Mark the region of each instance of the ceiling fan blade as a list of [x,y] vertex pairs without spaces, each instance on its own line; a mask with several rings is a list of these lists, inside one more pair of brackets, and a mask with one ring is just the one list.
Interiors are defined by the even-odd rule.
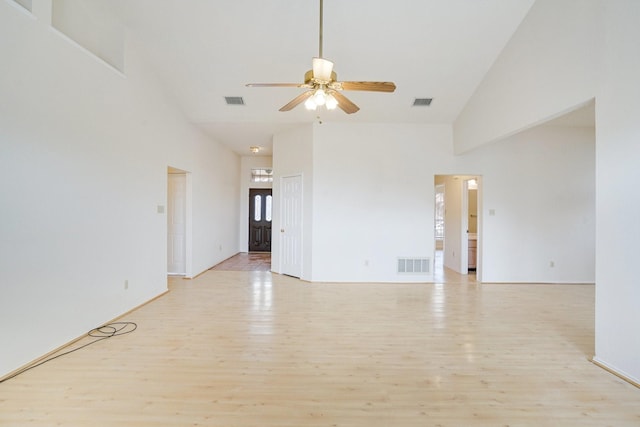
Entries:
[[310,90],[304,92],[295,98],[279,110],[283,112],[292,110],[295,107],[313,95],[314,91]]
[[244,86],[248,87],[308,87],[308,85],[299,83],[249,83]]
[[322,82],[327,82],[331,81],[333,68],[333,62],[323,58],[318,57],[314,57],[312,61],[313,76],[317,81]]
[[330,94],[336,99],[338,103],[338,107],[340,107],[345,113],[350,114],[354,113],[359,111],[359,107],[339,92],[337,91],[331,91]]
[[347,81],[340,83],[343,90],[362,91],[390,92],[394,92],[396,88],[395,84],[392,82],[365,82]]

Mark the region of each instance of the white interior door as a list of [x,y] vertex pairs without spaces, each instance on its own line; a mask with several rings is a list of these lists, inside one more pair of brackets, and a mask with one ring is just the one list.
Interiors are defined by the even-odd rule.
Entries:
[[173,173],[168,174],[168,202],[167,223],[168,221],[167,264],[168,274],[182,275],[186,274],[186,174],[182,173],[179,174]]
[[468,274],[469,270],[468,251],[469,227],[469,180],[464,179],[462,183],[462,195],[460,221],[461,222],[460,227],[461,232],[460,237],[460,273],[464,274]]
[[281,206],[281,228],[280,232],[281,252],[281,273],[296,277],[301,277],[302,269],[302,176],[298,176],[282,177]]

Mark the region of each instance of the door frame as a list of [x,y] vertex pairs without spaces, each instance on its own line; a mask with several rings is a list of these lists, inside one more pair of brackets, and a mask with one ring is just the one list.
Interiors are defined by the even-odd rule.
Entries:
[[[279,199],[278,226],[279,230],[275,230],[278,234],[278,269],[281,274],[288,275],[293,277],[302,278],[304,273],[304,179],[303,174],[298,174],[286,175],[280,177]],[[300,200],[299,223],[299,253],[297,257],[299,264],[299,272],[284,271],[285,264],[284,259],[285,247],[283,234],[285,233],[284,229],[283,218],[284,207],[287,200],[285,196],[285,179],[298,178],[300,181],[300,190],[299,194]],[[274,239],[272,235],[272,244]]]
[[[167,192],[166,190],[167,197],[166,204],[167,208],[166,219],[167,217],[167,222],[165,230],[165,242],[168,242],[169,230],[168,218],[169,194],[168,182],[170,174],[181,174],[185,176],[185,195],[184,199],[185,227],[184,259],[185,266],[184,277],[189,278],[193,278],[192,241],[192,232],[193,228],[192,221],[192,176],[191,172],[168,166],[167,169]],[[168,274],[168,260],[165,269]],[[165,254],[167,254],[169,250],[165,250]]]
[[[468,181],[476,178],[477,186],[477,237],[476,260],[476,280],[480,282],[482,278],[482,267],[483,263],[482,250],[483,228],[482,206],[483,200],[483,177],[479,174],[449,174],[443,173],[434,175],[434,195],[435,187],[439,181],[438,177],[442,177],[445,188],[445,194],[448,194],[460,203],[457,207],[446,204],[447,197],[445,196],[445,210],[450,213],[455,213],[453,227],[444,226],[444,247],[447,251],[447,241],[451,242],[452,248],[459,250],[455,262],[451,263],[451,257],[448,264],[445,251],[443,251],[443,268],[450,268],[460,274],[468,274]],[[434,231],[434,260],[435,258],[435,229]],[[452,212],[451,209],[457,209],[457,212]],[[454,185],[448,189],[446,185]]]

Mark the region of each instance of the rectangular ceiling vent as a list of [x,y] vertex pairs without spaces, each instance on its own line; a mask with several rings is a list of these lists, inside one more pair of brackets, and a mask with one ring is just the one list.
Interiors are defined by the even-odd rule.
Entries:
[[242,97],[238,97],[228,96],[230,97],[225,96],[225,100],[227,105],[245,105],[244,101]]
[[398,258],[397,267],[397,274],[419,274],[430,273],[430,258]]
[[431,105],[433,99],[431,98],[415,98],[413,104],[413,106],[430,106],[430,103]]

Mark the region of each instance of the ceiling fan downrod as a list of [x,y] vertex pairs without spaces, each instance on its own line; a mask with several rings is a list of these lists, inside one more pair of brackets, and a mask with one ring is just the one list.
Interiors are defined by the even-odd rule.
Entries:
[[320,0],[319,22],[319,58],[323,58],[323,0]]

